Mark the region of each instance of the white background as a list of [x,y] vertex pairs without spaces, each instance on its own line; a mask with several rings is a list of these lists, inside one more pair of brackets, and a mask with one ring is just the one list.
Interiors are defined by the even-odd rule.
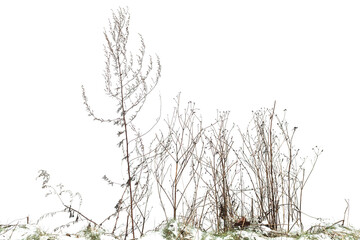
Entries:
[[81,95],[81,84],[85,85],[89,99],[95,111],[103,116],[112,116],[105,97],[102,73],[104,65],[103,48],[104,38],[102,33],[112,10],[120,6],[128,6],[131,13],[130,33],[134,36],[140,32],[144,37],[148,54],[160,56],[163,70],[159,85],[150,99],[138,125],[145,129],[156,119],[159,110],[158,95],[162,96],[163,116],[171,112],[173,98],[181,90],[183,102],[195,101],[204,118],[213,121],[217,109],[231,111],[231,120],[242,127],[250,120],[252,110],[272,106],[276,99],[279,113],[286,107],[290,124],[299,127],[295,141],[301,155],[311,157],[311,148],[318,144],[324,151],[305,191],[304,211],[314,216],[341,220],[346,206],[344,199],[350,199],[350,223],[360,228],[360,169],[359,146],[360,101],[358,84],[360,76],[360,3],[356,1],[189,1],[62,1],[0,1],[0,223],[29,215],[32,220],[49,210],[56,210],[60,207],[54,198],[45,198],[39,181],[35,181],[38,169],[47,169],[52,176],[53,183],[62,183],[68,188],[82,193],[84,201],[83,210],[96,218],[112,211],[118,193],[100,179],[105,174],[115,177],[117,168],[121,167],[116,132],[113,126],[95,122],[87,116]]

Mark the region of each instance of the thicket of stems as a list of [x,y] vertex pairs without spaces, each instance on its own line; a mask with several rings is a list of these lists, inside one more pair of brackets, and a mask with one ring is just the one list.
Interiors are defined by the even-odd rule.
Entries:
[[[190,101],[182,113],[180,109],[180,93],[175,100],[176,107],[174,109],[172,116],[166,120],[167,132],[161,132],[156,135],[157,145],[156,153],[158,153],[154,159],[154,175],[159,193],[160,200],[166,219],[169,219],[167,211],[162,200],[162,195],[170,203],[172,211],[171,218],[176,219],[178,210],[178,209],[184,200],[187,205],[189,200],[186,199],[186,194],[190,186],[194,187],[198,184],[192,185],[192,181],[196,181],[194,177],[192,177],[185,179],[184,175],[190,174],[186,170],[190,171],[189,165],[192,165],[193,171],[197,172],[200,163],[192,161],[195,155],[197,145],[201,138],[203,130],[202,123],[196,114],[195,104]],[[163,181],[168,177],[171,180],[167,183]]]

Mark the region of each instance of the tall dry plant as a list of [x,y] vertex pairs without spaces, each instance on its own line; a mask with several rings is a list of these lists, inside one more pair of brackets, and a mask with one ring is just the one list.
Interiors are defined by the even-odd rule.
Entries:
[[[127,178],[125,183],[121,184],[125,189],[124,197],[120,199],[118,204],[124,204],[125,199],[129,200],[127,221],[131,222],[126,224],[126,234],[128,234],[128,226],[131,225],[130,232],[135,240],[135,229],[143,229],[136,222],[134,211],[138,211],[140,196],[144,195],[137,184],[146,165],[146,158],[137,155],[139,149],[143,149],[139,140],[142,136],[134,126],[134,121],[149,95],[157,84],[160,77],[161,69],[160,61],[157,56],[155,65],[151,56],[146,62],[145,55],[145,42],[140,34],[140,46],[135,57],[128,48],[129,30],[129,24],[130,16],[128,10],[120,7],[116,12],[113,12],[112,17],[109,21],[108,31],[104,31],[104,36],[106,41],[104,45],[105,61],[105,67],[103,75],[105,80],[105,92],[116,103],[115,114],[113,118],[105,119],[97,116],[91,108],[88,101],[84,87],[82,87],[84,103],[89,114],[95,121],[111,123],[118,127],[118,132],[117,134],[120,139],[118,146],[122,151],[121,161],[125,161],[127,166]],[[117,211],[122,208],[117,204]]]

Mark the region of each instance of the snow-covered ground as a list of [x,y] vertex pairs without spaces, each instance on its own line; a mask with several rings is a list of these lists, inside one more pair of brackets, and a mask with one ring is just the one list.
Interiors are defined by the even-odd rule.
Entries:
[[[140,240],[173,240],[177,239],[186,240],[236,240],[240,239],[255,240],[295,240],[293,239],[304,240],[310,239],[315,240],[319,239],[323,240],[344,239],[355,240],[360,239],[360,231],[339,225],[318,226],[311,228],[311,231],[308,231],[301,234],[293,233],[288,236],[282,235],[265,227],[255,227],[242,230],[238,230],[223,234],[215,234],[207,233],[197,229],[186,226],[176,222],[170,222],[165,224],[157,231],[151,231],[145,234]],[[43,230],[40,226],[33,224],[19,224],[17,225],[6,226],[2,225],[0,228],[0,240],[116,240],[116,238],[99,230],[86,227],[71,233],[64,229],[56,233]]]

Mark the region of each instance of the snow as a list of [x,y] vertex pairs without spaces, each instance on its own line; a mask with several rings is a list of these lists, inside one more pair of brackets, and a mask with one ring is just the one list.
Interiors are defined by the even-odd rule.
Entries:
[[[224,235],[217,235],[204,232],[198,229],[193,228],[174,221],[172,221],[165,225],[158,231],[149,231],[141,238],[138,240],[161,240],[176,239],[176,237],[181,237],[178,239],[187,240],[228,240],[239,239],[260,240],[306,240],[310,239],[317,240],[348,239],[360,239],[360,231],[338,225],[330,225],[317,228],[316,232],[312,233],[303,232],[301,236],[294,234],[290,236],[271,236],[277,232],[272,231],[268,228],[251,228],[243,230],[237,230]],[[85,229],[79,229],[78,233],[69,234],[66,230],[55,233],[50,233],[43,230],[40,226],[33,224],[21,224],[17,225],[13,225],[10,227],[0,226],[0,240],[87,240],[94,239],[85,234]],[[97,230],[91,228],[91,232],[99,236],[99,240],[116,240],[115,237]],[[168,236],[164,233],[165,228]]]
[[145,236],[140,239],[142,240],[164,240],[164,239],[161,232],[151,232],[145,235]]

